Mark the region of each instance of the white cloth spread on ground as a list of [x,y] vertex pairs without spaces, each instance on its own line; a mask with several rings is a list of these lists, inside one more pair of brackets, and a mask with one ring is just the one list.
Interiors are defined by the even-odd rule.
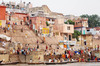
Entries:
[[3,39],[7,40],[7,41],[11,40],[11,37],[5,36],[7,35],[0,34],[0,38]]

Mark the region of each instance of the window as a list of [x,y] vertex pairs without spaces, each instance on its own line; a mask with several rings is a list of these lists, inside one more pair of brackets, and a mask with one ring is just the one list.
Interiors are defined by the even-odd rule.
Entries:
[[9,21],[11,21],[11,16],[9,16]]
[[65,40],[67,40],[67,37],[65,37]]
[[68,25],[67,30],[70,30],[70,26],[69,27]]
[[86,30],[89,31],[91,30]]

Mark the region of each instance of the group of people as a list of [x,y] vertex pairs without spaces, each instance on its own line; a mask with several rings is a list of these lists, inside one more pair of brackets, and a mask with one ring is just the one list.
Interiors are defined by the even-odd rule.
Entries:
[[[96,61],[100,61],[100,57],[99,59],[96,55],[95,57],[95,52],[94,51],[96,50],[84,49],[86,50],[79,49],[81,50],[65,50],[63,54],[58,55],[58,57],[54,56],[56,57],[52,57],[52,55],[50,59],[49,57],[49,62],[55,62],[55,60],[58,61],[58,62],[71,61],[83,62]],[[56,58],[57,59],[55,59],[55,58]]]

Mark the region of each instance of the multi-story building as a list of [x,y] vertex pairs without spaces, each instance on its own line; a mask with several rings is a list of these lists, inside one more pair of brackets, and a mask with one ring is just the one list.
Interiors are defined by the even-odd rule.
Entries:
[[64,18],[60,18],[56,20],[58,21],[56,22],[54,27],[55,35],[57,35],[61,36],[59,35],[63,36],[63,40],[71,41],[72,37],[72,33],[74,33],[74,26],[69,24],[64,24]]
[[30,26],[33,30],[37,30],[37,32],[42,34],[42,28],[46,28],[46,18],[45,17],[41,17],[37,16],[38,17],[31,17],[30,20]]
[[5,27],[6,23],[6,15],[5,17],[6,11],[6,7],[4,6],[0,6],[0,27]]

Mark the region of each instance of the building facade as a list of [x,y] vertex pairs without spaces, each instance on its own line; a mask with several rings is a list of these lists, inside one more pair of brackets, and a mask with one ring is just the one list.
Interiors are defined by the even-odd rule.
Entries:
[[6,23],[6,15],[5,17],[6,13],[6,6],[0,6],[0,27],[5,27]]

